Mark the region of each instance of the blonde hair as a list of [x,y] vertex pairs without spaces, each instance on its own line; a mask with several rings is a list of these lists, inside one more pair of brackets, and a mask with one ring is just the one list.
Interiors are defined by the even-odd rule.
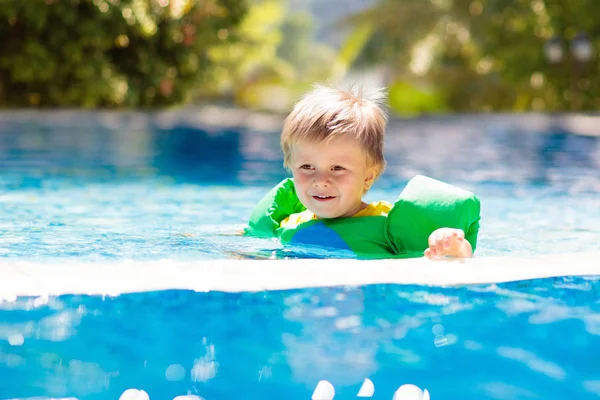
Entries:
[[363,89],[351,89],[347,91],[317,84],[312,91],[303,96],[286,119],[281,136],[281,145],[284,155],[284,167],[289,168],[291,148],[295,142],[302,141],[320,142],[327,141],[340,137],[348,137],[357,141],[365,151],[368,164],[376,168],[375,179],[382,173],[385,167],[385,160],[383,154],[383,147],[384,137],[387,121],[387,116],[383,106],[385,95],[382,89],[373,90],[366,94]]

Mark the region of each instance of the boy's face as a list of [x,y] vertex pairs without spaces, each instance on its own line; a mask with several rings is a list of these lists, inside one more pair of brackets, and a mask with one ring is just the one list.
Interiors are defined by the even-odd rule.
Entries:
[[293,175],[297,195],[302,204],[320,218],[327,218],[350,217],[364,208],[362,200],[363,193],[370,188],[375,176],[375,169],[368,166],[365,154],[361,146],[353,140],[345,138],[337,138],[328,142],[318,143],[304,141],[294,143],[291,149],[289,165]]

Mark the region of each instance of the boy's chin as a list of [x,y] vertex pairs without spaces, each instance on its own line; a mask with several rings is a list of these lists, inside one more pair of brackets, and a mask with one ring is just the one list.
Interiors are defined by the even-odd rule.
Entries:
[[315,210],[311,210],[312,213],[316,215],[318,219],[329,219],[338,218],[340,217],[344,214],[340,212],[320,212]]
[[332,219],[340,217],[337,215],[322,215],[314,214],[316,215],[318,219]]

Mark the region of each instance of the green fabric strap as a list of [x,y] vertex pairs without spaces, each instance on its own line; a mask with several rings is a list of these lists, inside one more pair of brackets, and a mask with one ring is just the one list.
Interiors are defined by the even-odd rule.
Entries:
[[476,248],[480,217],[480,201],[473,193],[443,182],[424,176],[418,175],[411,180],[402,192],[388,215],[387,221],[386,232],[390,245],[396,254],[409,253],[413,251],[422,251],[428,247],[428,238],[433,231],[442,227],[462,229],[465,233],[465,237],[471,245],[474,252]]
[[306,209],[299,200],[296,194],[294,184],[291,178],[285,179],[272,189],[263,197],[254,209],[249,220],[248,226],[245,230],[245,234],[260,237],[271,237],[275,236],[275,231],[279,228],[281,221],[292,214],[302,212]]

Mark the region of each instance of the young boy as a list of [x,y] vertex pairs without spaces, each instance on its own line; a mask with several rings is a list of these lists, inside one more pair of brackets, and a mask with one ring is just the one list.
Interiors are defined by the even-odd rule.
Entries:
[[[382,103],[384,96],[381,91],[375,91],[369,96],[361,91],[346,91],[317,85],[314,90],[305,95],[296,105],[285,121],[281,137],[281,145],[284,156],[284,165],[293,174],[293,187],[297,198],[305,210],[285,216],[276,228],[293,228],[310,221],[377,216],[387,216],[394,205],[384,201],[367,204],[362,199],[385,168],[383,145],[387,119]],[[463,230],[445,227],[430,232],[428,246],[423,256],[434,259],[446,256],[463,258],[472,257],[473,250]]]

